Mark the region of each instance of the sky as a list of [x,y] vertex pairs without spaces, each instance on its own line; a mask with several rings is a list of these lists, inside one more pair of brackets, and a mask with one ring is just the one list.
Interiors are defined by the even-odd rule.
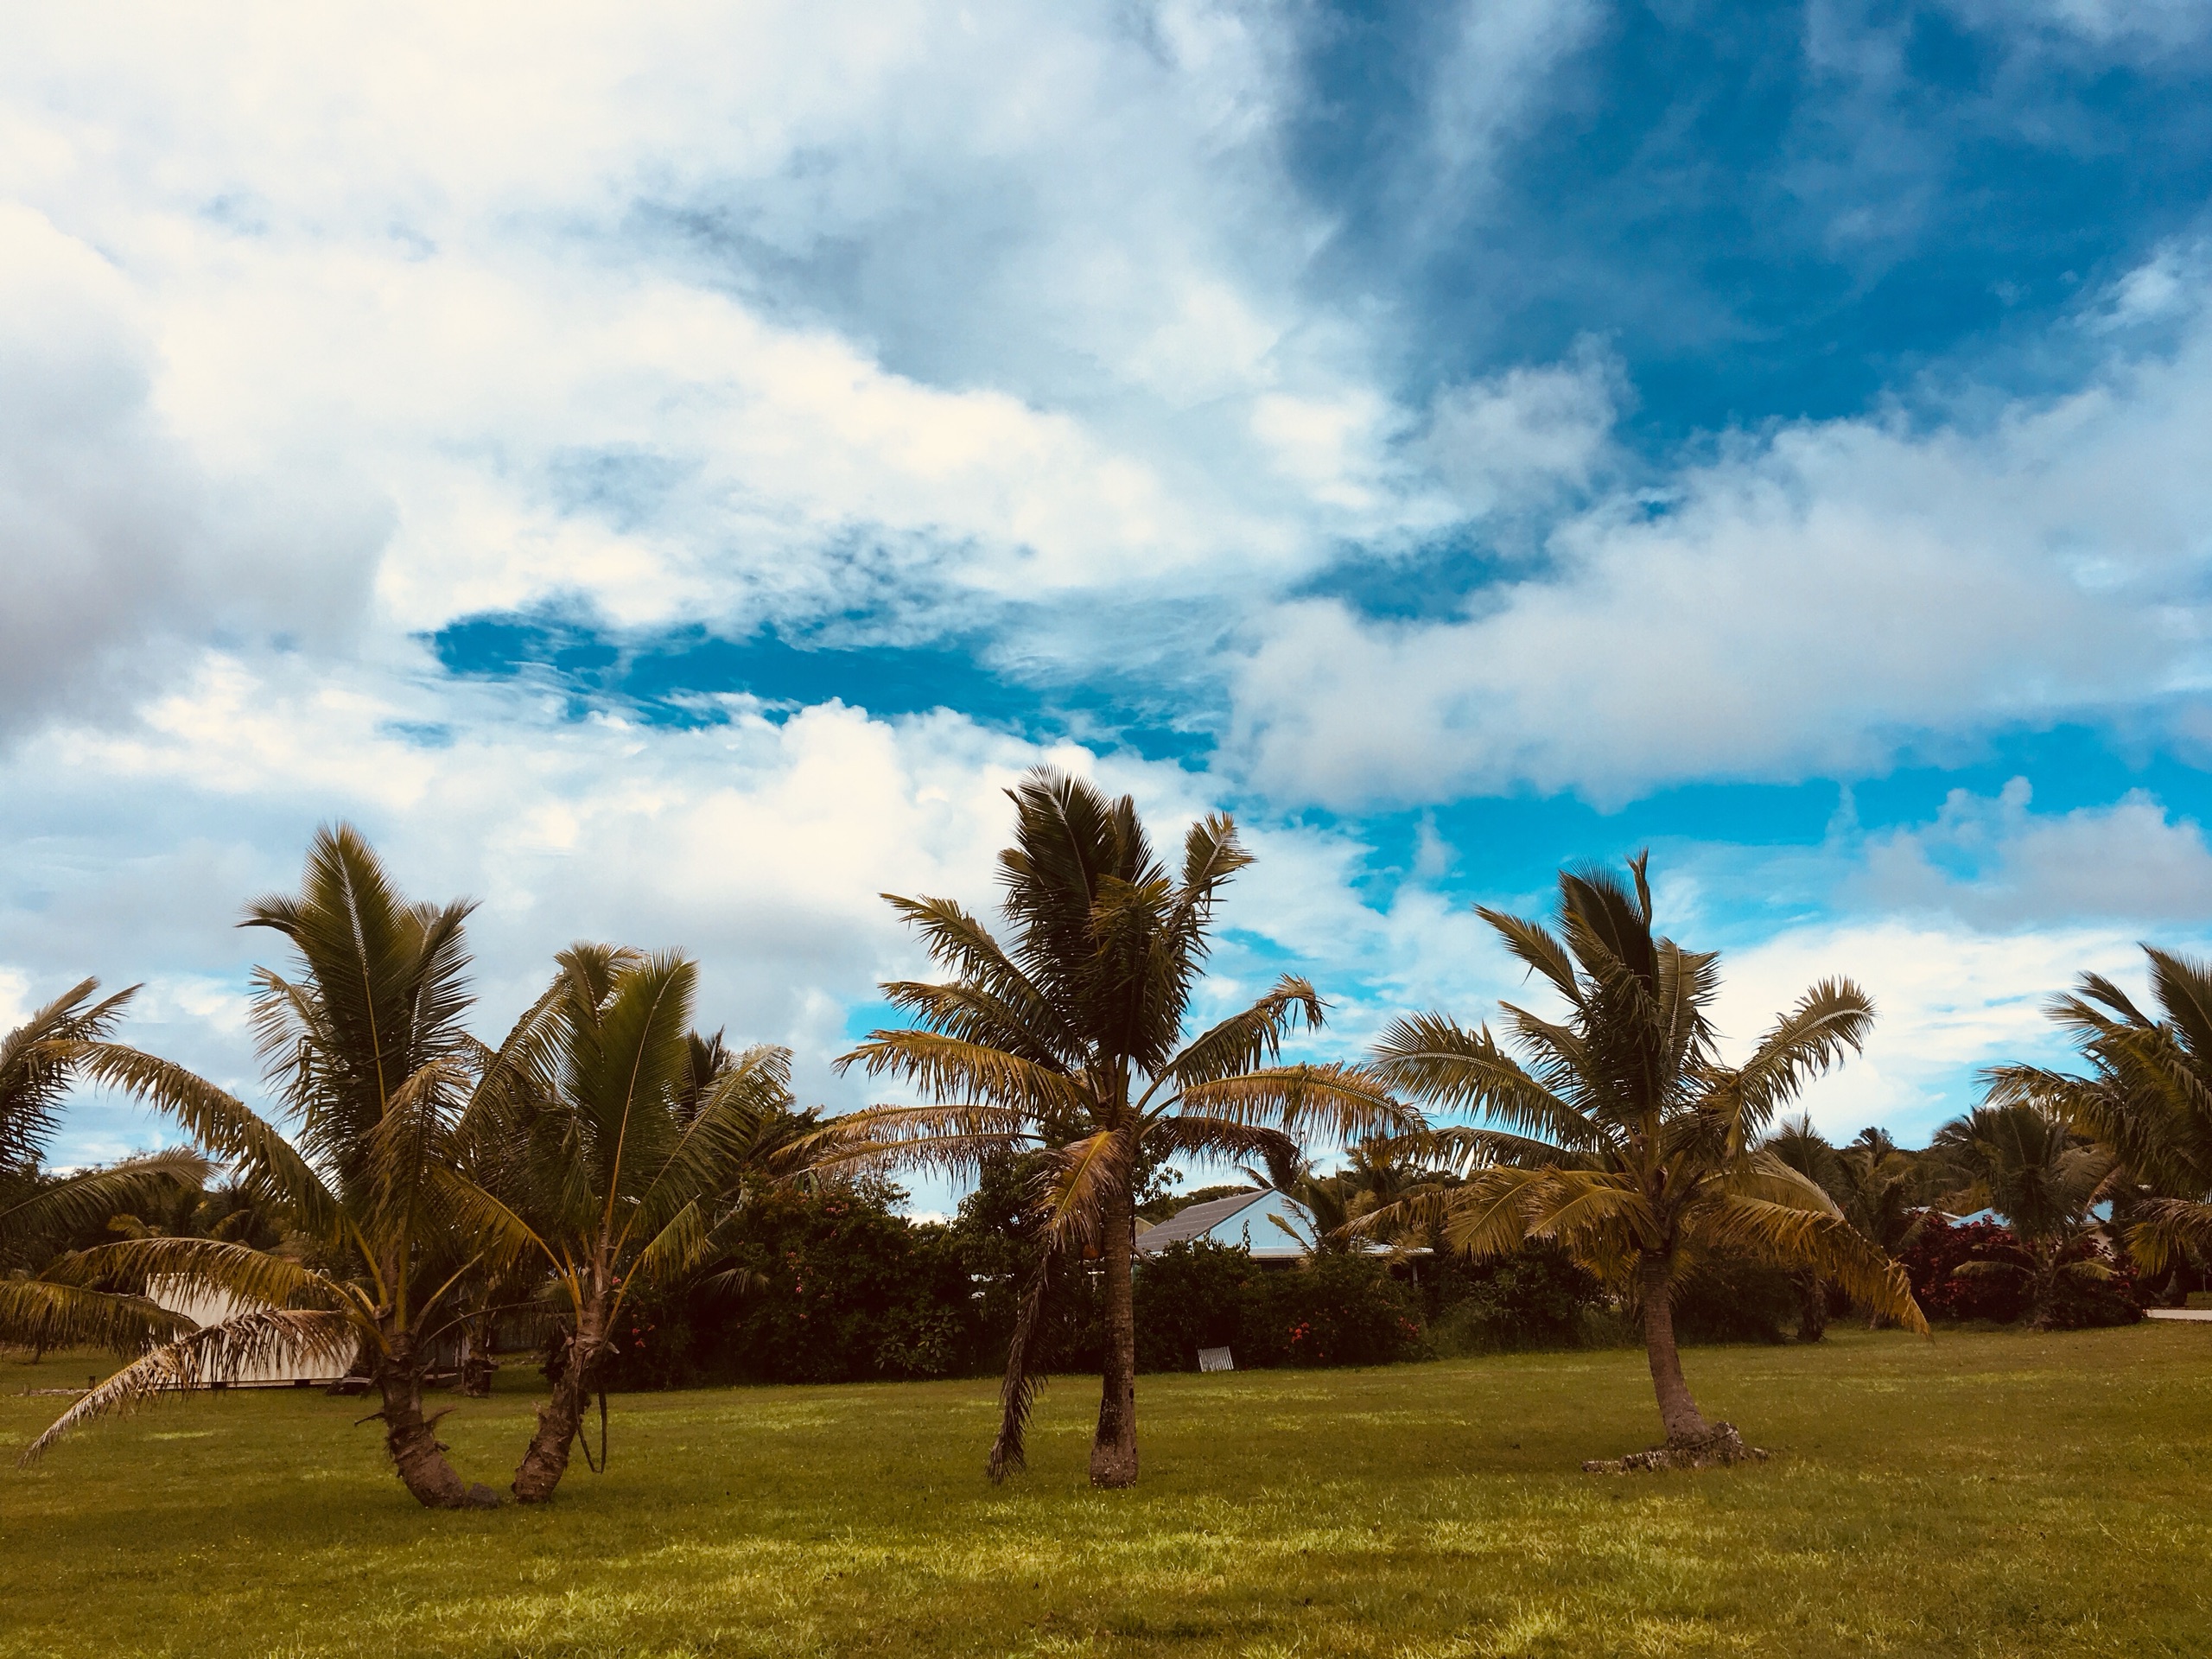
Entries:
[[[1396,1014],[1535,999],[1471,907],[1544,912],[1560,867],[1649,850],[1662,930],[1725,955],[1719,1023],[1736,1052],[1815,979],[1853,976],[1879,1009],[1869,1050],[1805,1098],[1832,1135],[1879,1122],[1909,1142],[1975,1103],[1978,1067],[2063,1055],[2040,1007],[2084,969],[2141,982],[2139,943],[2212,949],[2212,10],[2193,0],[1373,4],[812,0],[805,4],[237,6],[226,17],[87,3],[10,10],[0,115],[0,1024],[87,976],[143,986],[126,1035],[265,1102],[245,1022],[247,975],[279,942],[234,926],[248,898],[293,887],[315,825],[357,823],[418,897],[474,896],[478,1028],[496,1038],[578,938],[694,952],[706,1025],[793,1048],[801,1099],[844,1110],[871,1097],[830,1062],[883,1015],[875,985],[925,966],[880,893],[992,901],[1009,783],[1046,762],[1134,793],[1164,843],[1202,811],[1232,810],[1258,859],[1231,891],[1202,1014],[1304,972],[1332,1004],[1305,1054],[1352,1055]],[[86,1096],[55,1148],[66,1163],[156,1144],[164,1129],[121,1101]]]

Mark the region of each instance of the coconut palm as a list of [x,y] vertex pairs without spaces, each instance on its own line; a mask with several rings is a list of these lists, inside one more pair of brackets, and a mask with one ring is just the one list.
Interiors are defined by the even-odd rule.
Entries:
[[788,1050],[764,1046],[734,1054],[690,1031],[697,968],[674,953],[647,957],[601,945],[579,945],[561,955],[557,1032],[544,1088],[517,1094],[510,1122],[523,1149],[520,1182],[486,1226],[505,1226],[551,1270],[548,1293],[558,1307],[554,1388],[512,1485],[518,1500],[549,1500],[566,1470],[592,1389],[614,1346],[618,1317],[626,1298],[683,1276],[704,1258],[725,1198],[749,1169],[795,1161],[795,1147],[782,1137],[790,1099]]
[[[1843,1181],[1843,1162],[1836,1148],[1813,1125],[1808,1114],[1783,1119],[1762,1141],[1763,1150],[1818,1185],[1842,1207],[1839,1192]],[[1825,1280],[1815,1271],[1802,1268],[1791,1270],[1790,1279],[1799,1298],[1798,1341],[1809,1343],[1822,1340],[1827,1319],[1827,1288]]]
[[2133,1219],[2125,1230],[2128,1250],[2148,1273],[2161,1272],[2177,1260],[2212,1249],[2212,963],[2145,945],[2157,1017],[2145,1013],[2114,983],[2099,974],[2084,974],[2073,994],[2056,997],[2047,1013],[2073,1039],[2090,1068],[2087,1077],[2024,1065],[1995,1068],[1987,1076],[1990,1106],[2031,1105],[2107,1147],[2119,1165],[2112,1185]]
[[1263,1160],[1308,1129],[1339,1137],[1417,1122],[1357,1068],[1274,1064],[1288,1031],[1322,1024],[1324,1006],[1306,981],[1287,976],[1255,1003],[1185,1040],[1191,1005],[1209,948],[1214,907],[1227,881],[1250,861],[1224,814],[1193,824],[1185,838],[1179,880],[1156,861],[1131,798],[1110,799],[1086,781],[1041,768],[1009,792],[1016,808],[1015,844],[1000,855],[1007,944],[951,900],[887,896],[950,976],[944,982],[890,982],[885,996],[916,1018],[912,1029],[877,1031],[838,1063],[914,1084],[932,1103],[872,1109],[841,1125],[855,1156],[974,1171],[991,1157],[1042,1152],[1044,1176],[1034,1195],[1036,1249],[1004,1373],[1001,1423],[987,1465],[994,1480],[1023,1464],[1023,1431],[1039,1378],[1031,1369],[1032,1343],[1056,1277],[1080,1261],[1098,1263],[1108,1341],[1090,1473],[1095,1484],[1127,1487],[1137,1476],[1132,1268],[1136,1174],[1147,1161],[1179,1154]]
[[79,1046],[109,1037],[137,987],[92,1002],[99,982],[89,977],[41,1007],[0,1040],[0,1341],[39,1350],[88,1344],[130,1355],[189,1325],[143,1296],[122,1295],[37,1276],[72,1234],[105,1224],[118,1211],[159,1205],[203,1184],[210,1168],[205,1157],[188,1148],[174,1148],[58,1179],[41,1169],[60,1122],[60,1108],[74,1078]]
[[1685,1460],[1740,1454],[1733,1428],[1707,1422],[1683,1377],[1672,1324],[1675,1286],[1700,1260],[1733,1255],[1818,1273],[1916,1329],[1926,1329],[1902,1269],[1848,1225],[1824,1190],[1758,1145],[1777,1111],[1846,1052],[1857,1051],[1873,1016],[1866,994],[1841,979],[1815,985],[1737,1067],[1719,1061],[1709,1011],[1719,985],[1717,953],[1688,951],[1655,933],[1644,856],[1630,861],[1633,888],[1606,872],[1561,873],[1559,931],[1484,907],[1479,911],[1512,953],[1567,1002],[1562,1020],[1503,1005],[1516,1057],[1484,1027],[1471,1032],[1440,1013],[1395,1022],[1376,1049],[1376,1070],[1406,1096],[1478,1117],[1475,1127],[1442,1126],[1415,1137],[1413,1145],[1464,1182],[1411,1197],[1377,1218],[1433,1221],[1452,1246],[1477,1255],[1506,1255],[1529,1240],[1552,1241],[1638,1306],[1655,1391],[1670,1450]]
[[288,1107],[292,1137],[228,1093],[175,1064],[120,1045],[91,1044],[79,1050],[85,1075],[164,1109],[289,1220],[301,1249],[285,1255],[217,1238],[146,1238],[95,1248],[76,1259],[76,1273],[142,1284],[158,1279],[242,1310],[160,1347],[86,1395],[26,1451],[26,1461],[89,1417],[132,1408],[168,1389],[223,1379],[274,1357],[342,1368],[362,1351],[380,1395],[386,1446],[408,1491],[428,1507],[483,1506],[497,1501],[488,1487],[466,1485],[448,1464],[420,1398],[433,1343],[454,1317],[460,1289],[484,1266],[486,1249],[462,1223],[473,1213],[467,1111],[482,1118],[524,1075],[551,1009],[542,1001],[494,1055],[467,1033],[466,900],[437,906],[407,903],[363,836],[345,824],[316,833],[298,897],[270,896],[249,905],[242,925],[274,929],[291,942],[301,968],[297,978],[257,969],[251,1020],[270,1083]]
[[2067,1285],[2095,1285],[2111,1281],[2114,1272],[2093,1250],[2091,1211],[2116,1166],[2109,1149],[2082,1141],[2036,1105],[2022,1103],[1982,1107],[1942,1127],[1929,1151],[1952,1171],[1958,1184],[1943,1202],[1956,1212],[1991,1209],[2003,1217],[2028,1261],[2026,1264],[1993,1261],[1969,1262],[1953,1270],[1961,1276],[2000,1276],[2016,1279],[2027,1294],[2030,1323],[2037,1329],[2050,1328],[2057,1298]]

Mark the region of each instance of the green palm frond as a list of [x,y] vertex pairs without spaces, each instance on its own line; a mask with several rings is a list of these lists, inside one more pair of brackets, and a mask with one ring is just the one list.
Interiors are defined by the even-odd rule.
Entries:
[[1576,1254],[1627,1246],[1647,1249],[1664,1247],[1663,1229],[1646,1193],[1633,1178],[1619,1171],[1555,1168],[1535,1173],[1539,1179],[1530,1184],[1526,1211],[1528,1236],[1556,1241]]
[[251,1306],[272,1307],[352,1305],[340,1286],[327,1275],[283,1256],[227,1240],[190,1236],[151,1236],[101,1244],[58,1259],[45,1275],[59,1283],[104,1285],[133,1294],[158,1293],[165,1284],[184,1292],[219,1294]]
[[1817,983],[1762,1038],[1751,1058],[1735,1071],[1726,1091],[1738,1101],[1750,1134],[1761,1133],[1777,1111],[1797,1096],[1808,1081],[1829,1070],[1847,1053],[1859,1052],[1875,1017],[1872,1000],[1854,983],[1837,977]]
[[274,1127],[235,1097],[181,1066],[124,1046],[102,1043],[85,1046],[78,1053],[84,1077],[168,1112],[197,1143],[234,1167],[251,1190],[289,1208],[305,1230],[322,1236],[335,1226],[340,1210],[337,1200],[319,1174]]
[[1605,1134],[1587,1113],[1542,1084],[1498,1045],[1486,1027],[1469,1032],[1445,1014],[1431,1014],[1402,1018],[1389,1026],[1374,1047],[1374,1069],[1387,1085],[1410,1097],[1448,1109],[1480,1113],[1510,1128],[1564,1146],[1594,1147],[1605,1142]]
[[1927,1321],[1913,1296],[1904,1268],[1847,1224],[1833,1209],[1728,1192],[1700,1208],[1695,1216],[1696,1240],[1708,1249],[1738,1255],[1780,1268],[1807,1269],[1842,1287],[1859,1304],[1919,1334],[1927,1334]]
[[0,1169],[40,1163],[57,1125],[60,1104],[72,1081],[76,1048],[107,1038],[139,988],[133,986],[97,1002],[91,1001],[99,981],[88,977],[37,1009],[0,1039]]
[[213,1167],[205,1155],[189,1147],[176,1147],[137,1157],[46,1184],[0,1212],[0,1240],[40,1230],[70,1232],[98,1225],[119,1211],[155,1208],[180,1193],[204,1186]]
[[1193,1113],[1182,1113],[1159,1120],[1147,1129],[1143,1139],[1148,1149],[1163,1154],[1224,1160],[1253,1158],[1261,1160],[1295,1158],[1299,1142],[1278,1129]]
[[1474,1173],[1464,1185],[1443,1192],[1433,1206],[1406,1200],[1399,1202],[1406,1220],[1414,1220],[1416,1211],[1430,1209],[1447,1243],[1454,1249],[1477,1259],[1511,1254],[1521,1248],[1529,1236],[1529,1208],[1539,1200],[1550,1177],[1550,1171],[1491,1167]]
[[122,1295],[37,1278],[0,1276],[0,1341],[44,1351],[84,1345],[126,1355],[140,1352],[150,1343],[168,1340],[192,1328],[192,1322],[140,1296]]
[[1033,1118],[1084,1114],[1091,1103],[1079,1084],[1065,1075],[1016,1055],[918,1029],[874,1031],[863,1044],[835,1062],[840,1071],[857,1063],[868,1076],[890,1076],[910,1082],[941,1102],[994,1100]]
[[1280,1056],[1283,1035],[1300,1024],[1313,1031],[1325,1025],[1324,1006],[1310,982],[1300,976],[1285,975],[1265,997],[1209,1029],[1185,1047],[1163,1068],[1162,1077],[1185,1088],[1238,1076]]
[[2175,1262],[2212,1252],[2212,1202],[2155,1197],[2138,1204],[2137,1218],[2126,1235],[2129,1250],[2147,1274],[2161,1273]]
[[1491,907],[1478,906],[1476,913],[1502,938],[1509,951],[1534,972],[1541,975],[1568,1003],[1580,1006],[1581,995],[1572,958],[1561,940],[1539,924]]
[[1274,1127],[1293,1135],[1318,1135],[1342,1141],[1373,1135],[1405,1135],[1423,1127],[1421,1114],[1396,1101],[1377,1070],[1338,1063],[1271,1067],[1192,1085],[1179,1095],[1178,1109],[1242,1123]]

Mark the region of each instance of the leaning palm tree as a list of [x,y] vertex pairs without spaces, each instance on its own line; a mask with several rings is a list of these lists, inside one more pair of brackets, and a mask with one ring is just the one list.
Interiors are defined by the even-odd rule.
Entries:
[[1090,1464],[1094,1484],[1127,1487],[1137,1476],[1132,1268],[1136,1180],[1146,1162],[1179,1154],[1263,1159],[1308,1129],[1339,1137],[1418,1122],[1356,1067],[1274,1065],[1287,1032],[1323,1023],[1323,1004],[1306,981],[1287,976],[1255,1003],[1185,1040],[1191,1004],[1209,948],[1214,906],[1229,879],[1250,861],[1226,815],[1212,815],[1188,830],[1179,880],[1155,859],[1131,798],[1111,800],[1089,782],[1040,768],[1009,792],[1016,809],[1016,842],[999,858],[1010,940],[1002,945],[975,917],[949,899],[886,897],[919,932],[946,982],[887,983],[885,996],[917,1019],[912,1029],[877,1031],[838,1063],[914,1084],[932,1103],[871,1109],[838,1125],[854,1158],[931,1164],[969,1173],[993,1157],[1042,1153],[1043,1178],[1033,1194],[1036,1250],[1007,1360],[1001,1427],[987,1465],[994,1481],[1023,1465],[1025,1425],[1040,1378],[1032,1368],[1033,1344],[1056,1281],[1076,1263],[1095,1261],[1102,1275],[1106,1335],[1101,1403]]
[[208,1160],[190,1148],[173,1148],[57,1179],[43,1173],[42,1164],[60,1123],[60,1107],[74,1079],[80,1045],[108,1038],[137,987],[92,1002],[99,982],[88,978],[42,1007],[0,1039],[0,1341],[41,1350],[85,1344],[131,1355],[188,1327],[189,1323],[142,1296],[118,1294],[39,1276],[70,1236],[103,1224],[119,1211],[157,1205],[205,1182]]
[[1857,1051],[1873,1016],[1866,994],[1841,979],[1816,985],[1768,1032],[1740,1066],[1721,1063],[1709,1012],[1719,985],[1717,953],[1688,951],[1655,933],[1644,856],[1630,861],[1633,889],[1606,872],[1561,873],[1559,931],[1484,907],[1479,911],[1512,954],[1558,992],[1567,1009],[1557,1021],[1507,1003],[1502,1010],[1523,1063],[1484,1027],[1471,1032],[1440,1013],[1396,1021],[1376,1046],[1376,1070],[1408,1096],[1478,1117],[1475,1127],[1440,1126],[1414,1138],[1413,1145],[1464,1182],[1412,1196],[1371,1219],[1437,1224],[1451,1246],[1478,1256],[1509,1254],[1527,1241],[1553,1241],[1637,1306],[1667,1446],[1649,1458],[1687,1464],[1745,1456],[1734,1427],[1706,1420],[1682,1376],[1671,1313],[1676,1283],[1701,1260],[1732,1255],[1818,1273],[1914,1329],[1926,1329],[1903,1269],[1849,1226],[1825,1191],[1758,1144],[1777,1111],[1846,1052]]
[[266,897],[249,906],[242,925],[274,929],[290,940],[302,970],[296,979],[258,968],[251,1020],[270,1083],[289,1109],[291,1138],[237,1098],[177,1065],[128,1047],[97,1042],[79,1050],[85,1075],[166,1109],[262,1198],[280,1208],[306,1250],[282,1255],[220,1238],[147,1238],[96,1247],[75,1259],[77,1274],[140,1285],[160,1281],[242,1310],[160,1347],[83,1397],[25,1452],[27,1462],[87,1418],[137,1406],[167,1390],[225,1379],[274,1357],[344,1367],[364,1351],[380,1395],[386,1446],[408,1491],[428,1507],[477,1507],[497,1502],[488,1487],[466,1485],[448,1464],[420,1398],[434,1341],[454,1316],[454,1298],[484,1262],[485,1247],[461,1224],[474,1190],[459,1172],[468,1164],[464,1111],[478,1113],[523,1076],[550,1007],[533,1008],[495,1055],[466,1032],[465,900],[438,906],[405,902],[359,833],[342,824],[317,833],[308,854],[301,895]]
[[747,1171],[791,1148],[763,1145],[784,1128],[790,1096],[788,1050],[764,1046],[732,1054],[690,1031],[696,965],[673,953],[647,957],[601,945],[578,945],[559,957],[558,1032],[543,1088],[517,1092],[509,1121],[523,1154],[511,1204],[480,1211],[489,1230],[505,1229],[551,1270],[545,1293],[558,1306],[554,1388],[512,1485],[524,1503],[550,1500],[567,1468],[591,1391],[615,1346],[616,1320],[626,1298],[677,1280],[703,1260],[726,1194]]
[[2082,976],[2075,993],[2055,998],[2047,1013],[2071,1037],[2090,1068],[2086,1077],[2029,1065],[2000,1066],[1987,1074],[1990,1106],[2030,1105],[2107,1147],[2118,1164],[2113,1187],[2133,1217],[2125,1234],[2128,1249],[2147,1273],[2160,1273],[2176,1260],[2212,1250],[2212,964],[2146,945],[2156,1017],[2145,1013],[2113,982],[2096,973]]

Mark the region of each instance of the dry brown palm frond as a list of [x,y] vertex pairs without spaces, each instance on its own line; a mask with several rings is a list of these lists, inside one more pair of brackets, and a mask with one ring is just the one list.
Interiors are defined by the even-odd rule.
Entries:
[[350,1361],[359,1333],[346,1314],[325,1311],[270,1309],[251,1313],[194,1331],[154,1351],[89,1391],[27,1446],[18,1459],[18,1467],[29,1467],[60,1438],[93,1417],[127,1414],[165,1395],[234,1380],[277,1360],[313,1361],[340,1368]]

